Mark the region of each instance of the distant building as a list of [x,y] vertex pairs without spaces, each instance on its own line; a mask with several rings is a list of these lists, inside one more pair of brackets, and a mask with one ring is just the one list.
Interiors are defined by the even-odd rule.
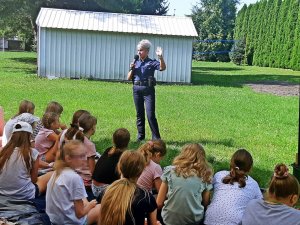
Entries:
[[1,52],[4,48],[4,50],[13,51],[23,51],[24,49],[22,47],[22,41],[16,39],[12,39],[0,38],[0,50]]
[[187,83],[191,82],[192,54],[192,44],[194,37],[198,36],[191,18],[187,17],[161,16],[122,14],[115,13],[95,12],[42,8],[36,21],[38,28],[38,75],[45,77],[80,78],[107,80],[126,80],[130,62],[136,53],[136,45],[142,39],[148,39],[152,42],[152,46],[149,57],[156,58],[155,52],[156,46],[160,46],[164,49],[163,53],[167,66],[167,70],[163,72],[157,72],[156,76],[158,81]]

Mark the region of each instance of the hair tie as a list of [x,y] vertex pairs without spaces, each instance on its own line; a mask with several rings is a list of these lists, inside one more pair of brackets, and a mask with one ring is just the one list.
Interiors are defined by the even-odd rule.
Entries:
[[235,169],[239,170],[241,169],[237,166],[236,165]]
[[273,176],[276,178],[280,178],[279,179],[283,178],[288,177],[289,173],[287,170],[283,175],[279,176],[281,175],[276,174],[276,173],[275,171]]
[[83,132],[85,130],[81,127],[78,128],[78,129]]
[[152,141],[148,141],[148,145],[149,144],[151,148],[154,148],[154,143]]

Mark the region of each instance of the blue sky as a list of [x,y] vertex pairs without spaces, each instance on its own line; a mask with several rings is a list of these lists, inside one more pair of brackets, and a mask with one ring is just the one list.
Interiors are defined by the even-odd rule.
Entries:
[[[175,9],[175,15],[178,16],[183,16],[186,14],[190,14],[191,12],[192,7],[194,4],[195,6],[198,1],[199,0],[168,0],[169,4],[170,2],[168,14],[173,16],[174,12],[174,8]],[[241,3],[238,8],[239,9],[245,4],[249,5],[247,4],[255,3],[260,0],[240,0]]]

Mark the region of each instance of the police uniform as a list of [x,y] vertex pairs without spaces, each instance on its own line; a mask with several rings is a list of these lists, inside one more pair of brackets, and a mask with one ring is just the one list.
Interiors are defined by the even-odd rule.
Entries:
[[136,121],[138,133],[138,140],[145,140],[145,106],[146,108],[147,118],[152,134],[152,140],[160,139],[160,135],[159,131],[158,124],[155,114],[155,80],[154,76],[155,70],[160,70],[160,62],[155,59],[151,59],[147,57],[143,60],[139,59],[135,64],[133,71],[133,95],[137,116],[137,121]]

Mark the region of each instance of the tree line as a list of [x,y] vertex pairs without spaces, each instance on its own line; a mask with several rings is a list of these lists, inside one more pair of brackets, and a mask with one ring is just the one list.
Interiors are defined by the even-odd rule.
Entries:
[[300,0],[262,0],[254,4],[248,6],[244,5],[242,9],[238,13],[236,19],[234,33],[234,39],[240,40],[240,43],[236,43],[235,49],[240,55],[239,62],[251,65],[284,68],[288,68],[296,70],[300,70]]
[[25,44],[25,50],[35,50],[37,35],[37,28],[35,22],[38,14],[41,7],[68,9],[77,10],[107,12],[152,15],[165,15],[168,10],[168,0],[91,0],[1,0],[0,9],[0,37],[6,37],[10,38],[17,35]]

